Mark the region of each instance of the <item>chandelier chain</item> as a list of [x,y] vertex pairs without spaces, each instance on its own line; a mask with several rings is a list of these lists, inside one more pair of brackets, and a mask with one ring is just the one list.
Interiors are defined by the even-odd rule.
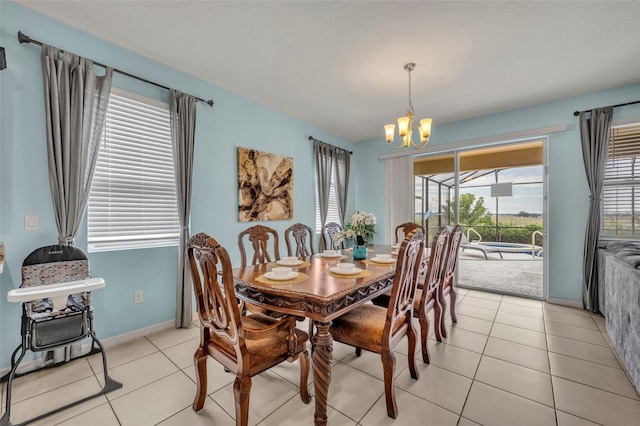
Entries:
[[414,114],[414,110],[412,102],[411,91],[411,70],[408,71],[409,81],[409,86],[408,84],[409,90],[409,107],[408,111],[412,113],[410,114]]

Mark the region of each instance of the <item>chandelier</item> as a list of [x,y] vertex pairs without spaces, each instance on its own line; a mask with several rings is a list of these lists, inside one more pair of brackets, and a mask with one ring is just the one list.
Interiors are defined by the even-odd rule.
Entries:
[[430,135],[432,119],[428,118],[420,120],[420,125],[418,129],[420,134],[420,143],[416,144],[413,140],[412,135],[413,131],[414,111],[411,95],[411,73],[416,67],[416,63],[406,63],[403,69],[408,72],[409,80],[409,104],[406,115],[397,119],[398,125],[398,132],[402,141],[401,145],[394,145],[395,124],[388,124],[384,126],[386,136],[386,140],[391,148],[398,149],[404,148],[408,149],[412,146],[415,148],[420,148],[427,144]]

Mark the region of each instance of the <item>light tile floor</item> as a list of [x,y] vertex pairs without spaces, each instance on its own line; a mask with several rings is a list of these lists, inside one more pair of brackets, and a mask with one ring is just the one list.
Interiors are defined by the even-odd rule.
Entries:
[[[584,311],[533,300],[460,289],[458,301],[458,324],[446,320],[448,336],[441,344],[430,337],[431,365],[424,365],[418,353],[419,380],[411,380],[407,367],[407,347],[403,343],[397,348],[396,393],[400,416],[394,420],[386,416],[382,368],[379,356],[365,352],[357,358],[352,348],[336,343],[328,412],[330,425],[561,425],[637,425],[640,418],[640,398],[620,365],[604,328],[604,318]],[[168,330],[115,347],[107,349],[110,375],[124,384],[122,389],[46,418],[36,423],[42,425],[234,425],[234,411],[232,385],[234,377],[211,359],[208,365],[208,396],[203,411],[193,412],[191,405],[195,392],[195,377],[192,356],[198,341],[198,328]],[[103,381],[101,359],[95,357],[77,360],[51,371],[37,373],[15,380],[13,392],[12,422],[18,423],[65,402],[97,390]],[[313,423],[314,401],[306,406],[301,402],[297,386],[299,365],[285,363],[254,378],[251,392],[250,425],[296,425]],[[3,384],[2,406],[6,390]]]

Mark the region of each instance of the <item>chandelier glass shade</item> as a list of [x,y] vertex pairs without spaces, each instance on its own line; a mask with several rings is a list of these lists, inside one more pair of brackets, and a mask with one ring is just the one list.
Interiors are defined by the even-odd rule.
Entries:
[[425,118],[420,120],[418,129],[420,136],[420,143],[414,143],[413,136],[414,110],[411,95],[411,73],[416,67],[416,63],[406,63],[404,69],[408,72],[409,78],[409,104],[406,115],[397,119],[398,125],[398,133],[401,140],[401,145],[394,145],[395,133],[395,124],[388,124],[384,126],[386,139],[390,147],[398,149],[408,149],[412,146],[415,148],[421,148],[427,143],[431,133],[432,118]]

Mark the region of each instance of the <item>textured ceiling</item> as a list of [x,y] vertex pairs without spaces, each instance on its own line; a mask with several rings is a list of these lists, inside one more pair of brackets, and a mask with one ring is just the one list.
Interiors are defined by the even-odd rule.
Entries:
[[418,63],[413,76],[413,101],[417,118],[433,117],[434,125],[640,82],[640,1],[534,1],[431,1],[413,2],[391,1],[299,2],[253,1],[249,2],[187,1],[51,1],[17,1],[22,5],[64,23],[307,122],[353,142],[383,136],[383,125],[406,113],[408,77],[402,66],[409,61]]

